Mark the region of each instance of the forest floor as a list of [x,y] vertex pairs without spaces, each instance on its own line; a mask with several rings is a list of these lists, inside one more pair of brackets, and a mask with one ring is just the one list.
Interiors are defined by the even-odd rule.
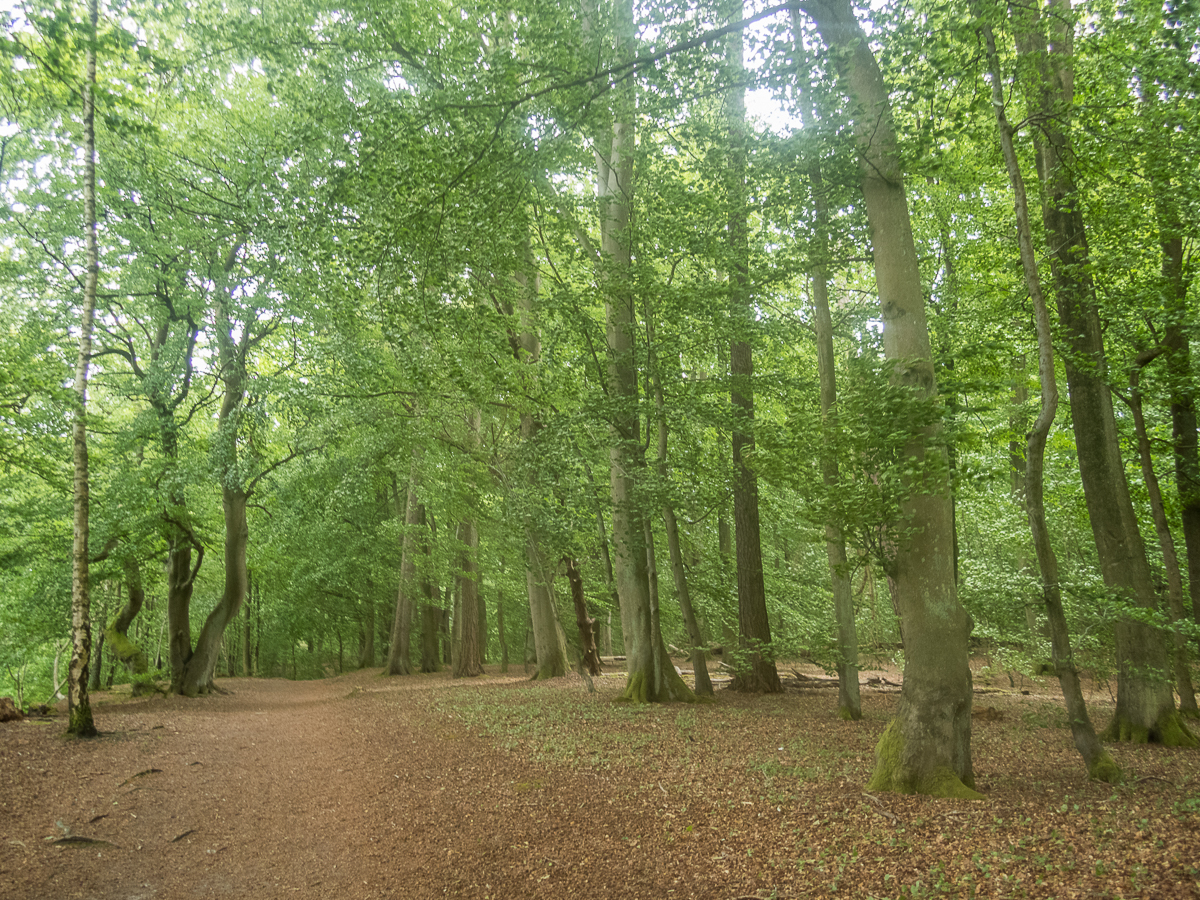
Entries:
[[[625,679],[615,672],[596,679],[596,693],[576,674],[550,683],[529,683],[519,670],[461,682],[442,674],[384,678],[374,669],[317,681],[220,679],[224,692],[193,700],[160,696],[138,700],[118,691],[92,695],[100,739],[65,740],[63,717],[0,724],[0,897],[10,900],[149,900],[153,898],[554,898],[558,900],[949,897],[1030,898],[1200,897],[1200,750],[1112,747],[1130,781],[1117,788],[1088,782],[1072,746],[1055,681],[1001,677],[993,688],[977,676],[973,738],[974,766],[983,801],[947,801],[865,792],[875,744],[898,700],[897,674],[863,672],[864,720],[847,724],[835,716],[836,694],[811,666],[780,664],[788,686],[784,694],[752,698],[720,689],[713,704],[636,707],[612,703]],[[1103,691],[1091,697],[1097,722],[1106,723],[1112,702]]]

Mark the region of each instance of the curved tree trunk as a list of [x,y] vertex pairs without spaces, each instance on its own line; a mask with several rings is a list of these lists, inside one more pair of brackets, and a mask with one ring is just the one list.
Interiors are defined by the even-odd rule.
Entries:
[[[129,638],[128,633],[131,624],[141,610],[145,599],[145,594],[139,565],[136,559],[128,557],[122,562],[128,599],[118,614],[105,630],[104,635],[111,652],[135,675],[142,675],[148,672],[148,661],[145,653],[140,646]],[[136,679],[133,690],[135,694],[139,691],[140,686]]]
[[[229,312],[233,289],[225,282],[216,291],[216,340],[223,394],[217,420],[216,456],[220,461],[219,475],[224,523],[224,588],[221,597],[206,618],[194,649],[187,657],[178,691],[186,696],[193,697],[212,689],[215,669],[225,629],[238,613],[245,599],[248,583],[246,556],[248,542],[247,493],[238,470],[238,447],[240,416],[245,399],[246,359],[251,333],[250,328],[243,328],[241,338],[237,340]],[[235,243],[226,256],[221,270],[227,280],[236,265],[241,245]],[[186,593],[190,599],[190,584]]]
[[1014,193],[1020,255],[1027,288],[1033,302],[1038,343],[1038,360],[1041,389],[1041,408],[1027,439],[1025,471],[1025,504],[1042,581],[1043,597],[1051,633],[1052,661],[1062,689],[1074,742],[1084,760],[1090,778],[1110,783],[1122,781],[1121,769],[1099,741],[1089,717],[1073,657],[1062,599],[1057,558],[1052,545],[1044,508],[1044,451],[1057,410],[1058,398],[1053,351],[1053,337],[1048,310],[1041,286],[1024,183],[1013,141],[1013,132],[1004,109],[1004,96],[994,39],[990,26],[984,25],[983,32],[986,42],[993,100],[1003,154]]
[[[897,546],[895,564],[897,595],[905,643],[904,683],[897,715],[880,740],[870,789],[976,798],[970,748],[972,692],[968,655],[969,618],[958,601],[954,580],[952,520],[949,483],[942,475],[936,483],[912,484],[900,510],[913,534]],[[895,378],[921,399],[937,395],[921,282],[886,85],[849,0],[802,3],[835,57],[841,81],[850,97],[884,327],[883,338],[886,357],[896,363]],[[944,452],[944,442],[933,425],[912,437],[905,454],[921,468],[926,457]]]
[[244,492],[222,488],[222,502],[225,524],[224,556],[225,568],[225,581],[222,596],[206,619],[196,643],[194,651],[185,667],[180,693],[192,697],[212,690],[215,669],[223,635],[228,624],[235,619],[244,602],[248,586],[246,555],[248,540],[248,524],[246,512],[247,496]]
[[[1018,55],[1033,82],[1031,104],[1040,118],[1034,141],[1039,178],[1043,187],[1043,222],[1049,245],[1059,318],[1067,350],[1064,361],[1081,478],[1102,575],[1108,588],[1144,611],[1155,610],[1157,600],[1123,465],[1110,391],[1105,379],[1107,367],[1101,322],[1090,271],[1083,218],[1072,170],[1069,125],[1073,93],[1073,17],[1067,0],[1052,0],[1044,21],[1036,10],[1013,9]],[[1196,742],[1176,710],[1170,684],[1165,642],[1161,631],[1131,615],[1117,622],[1118,686],[1117,707],[1105,738],[1189,746]]]

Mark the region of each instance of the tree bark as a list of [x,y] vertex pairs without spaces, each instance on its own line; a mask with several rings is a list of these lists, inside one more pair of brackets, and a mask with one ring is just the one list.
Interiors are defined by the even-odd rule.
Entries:
[[[657,422],[657,473],[663,495],[662,513],[674,584],[690,643],[689,654],[692,665],[697,696],[712,696],[714,692],[706,663],[706,649],[691,597],[689,584],[682,556],[678,524],[670,492],[670,477],[668,467],[669,430],[667,420],[659,357],[654,352],[651,375]],[[648,315],[647,330],[651,347],[655,344],[655,331],[652,319]]]
[[1038,362],[1041,387],[1041,408],[1027,439],[1025,455],[1024,499],[1042,582],[1043,597],[1051,633],[1052,661],[1062,689],[1075,746],[1083,758],[1090,778],[1110,783],[1122,781],[1122,771],[1097,738],[1086,707],[1071,647],[1067,622],[1062,602],[1057,558],[1051,540],[1044,507],[1044,456],[1046,443],[1057,411],[1058,397],[1049,311],[1042,291],[1024,182],[1015,150],[1012,129],[1005,112],[1004,95],[994,38],[990,25],[983,25],[982,32],[985,38],[993,102],[1004,159],[1013,190],[1019,249],[1027,289],[1033,302],[1038,344]]
[[[1107,367],[1100,316],[1091,275],[1087,267],[1088,248],[1072,170],[1069,119],[1073,96],[1073,19],[1068,0],[1052,0],[1045,21],[1036,10],[1013,9],[1018,55],[1033,83],[1031,104],[1041,123],[1034,140],[1038,173],[1043,189],[1043,224],[1051,248],[1050,259],[1066,352],[1064,358],[1081,478],[1100,566],[1106,586],[1121,599],[1149,612],[1157,607],[1150,571],[1126,479],[1109,389],[1105,380]],[[1191,746],[1195,740],[1175,709],[1162,632],[1130,615],[1117,621],[1118,687],[1117,708],[1104,738]]]
[[566,574],[570,588],[582,650],[582,662],[591,676],[601,675],[601,664],[595,636],[595,620],[588,612],[581,573],[579,569],[578,560],[571,556],[565,556],[564,560],[566,567]]
[[[123,568],[127,593],[127,601],[105,631],[105,637],[112,654],[135,675],[145,675],[148,671],[148,661],[145,653],[140,646],[129,638],[128,633],[130,626],[141,610],[145,599],[145,594],[138,561],[128,555],[123,562]],[[140,683],[135,679],[133,690],[136,695],[141,687]]]
[[[567,651],[558,615],[552,587],[553,573],[548,567],[535,522],[529,520],[526,524],[526,582],[533,626],[533,634],[537,657],[537,680],[564,676],[568,670]],[[528,269],[516,273],[519,331],[515,340],[517,360],[530,368],[528,377],[532,381],[540,360],[540,342],[535,325],[534,308],[540,282],[533,270],[531,251],[527,237],[523,247],[523,260]],[[529,412],[522,412],[521,417],[521,433],[523,442],[529,443],[540,429],[542,423]]]
[[414,458],[406,494],[405,514],[399,586],[388,657],[385,667],[385,675],[407,675],[413,672],[411,657],[411,631],[414,594],[418,589],[416,574],[416,557],[418,550],[415,531],[424,526],[424,507],[419,501],[416,493],[418,451],[414,449]]
[[[1166,574],[1169,617],[1173,627],[1185,618],[1182,578],[1174,540],[1167,519],[1160,486],[1153,465],[1153,460],[1140,391],[1140,374],[1142,368],[1161,353],[1161,349],[1139,354],[1131,370],[1129,378],[1130,395],[1125,400],[1133,415],[1141,469]],[[1200,718],[1190,671],[1191,667],[1186,638],[1178,631],[1172,631],[1173,649],[1172,660],[1175,677],[1175,688],[1179,696],[1180,713],[1188,718]]]
[[[773,693],[782,690],[772,648],[770,622],[766,604],[762,557],[757,476],[748,463],[754,452],[754,404],[752,335],[755,320],[749,281],[748,214],[746,196],[746,121],[742,31],[738,29],[726,36],[726,66],[735,83],[725,97],[726,132],[729,146],[726,169],[728,216],[729,269],[728,276],[730,317],[733,334],[730,351],[731,400],[733,417],[732,441],[734,522],[740,650],[731,687],[742,692]],[[742,18],[741,2],[731,5],[733,20]]]
[[90,481],[87,439],[87,389],[99,268],[96,198],[96,151],[95,126],[96,46],[98,27],[98,0],[88,0],[88,43],[82,101],[82,114],[84,129],[84,224],[87,266],[81,315],[79,350],[74,382],[75,407],[72,419],[72,434],[74,471],[71,635],[72,649],[68,672],[68,734],[80,737],[92,737],[98,734],[94,721],[88,688],[92,638],[90,616],[89,562],[88,558]]
[[224,524],[224,587],[221,597],[206,618],[193,650],[184,666],[179,692],[191,698],[212,689],[216,663],[225,629],[237,616],[245,599],[248,584],[246,555],[248,543],[247,492],[238,469],[238,448],[240,416],[244,404],[247,376],[246,361],[251,331],[244,323],[240,339],[236,338],[230,310],[232,291],[229,278],[237,262],[240,244],[235,244],[227,255],[221,270],[225,280],[216,292],[216,340],[223,392],[221,406],[218,412],[215,456],[218,460]]
[[438,672],[441,668],[440,636],[444,610],[428,602],[422,609],[422,656],[421,673],[428,673]]
[[[840,481],[837,447],[838,421],[836,375],[832,319],[829,304],[829,220],[824,181],[819,160],[815,158],[809,167],[809,180],[813,192],[815,239],[810,275],[812,287],[823,440],[821,463],[823,484],[831,494],[838,490]],[[838,715],[844,720],[858,720],[862,718],[859,678],[858,645],[853,598],[844,536],[840,524],[830,515],[825,526],[826,555],[830,573],[837,631],[837,668],[839,684]],[[815,123],[815,105],[804,101],[803,97],[811,88],[806,87],[807,73],[799,72],[803,113],[814,110],[809,122]],[[798,57],[800,49],[798,10],[792,10],[792,17]]]
[[[603,150],[598,142],[595,157],[600,216],[601,258],[598,274],[605,305],[608,395],[614,409],[610,421],[610,483],[613,506],[614,576],[621,607],[627,663],[627,683],[622,698],[637,703],[695,699],[693,692],[685,685],[671,663],[658,632],[657,616],[649,597],[644,515],[636,489],[646,470],[640,438],[638,368],[635,353],[636,316],[632,264],[632,218],[635,139],[633,81],[626,80],[614,92],[614,119]],[[620,0],[616,7],[615,48],[619,62],[634,59],[636,38],[632,0]]]
[[[897,600],[903,624],[905,647],[904,683],[897,715],[879,742],[870,789],[976,798],[970,748],[972,691],[968,655],[969,617],[958,602],[953,570],[953,540],[949,482],[945,475],[944,444],[934,425],[912,436],[905,454],[919,471],[931,460],[942,463],[920,485],[911,481],[900,511],[912,532],[895,549]],[[937,397],[920,274],[887,89],[863,31],[848,0],[802,3],[836,60],[841,81],[850,97],[884,328],[884,355],[895,364],[894,377],[921,399]]]
[[[453,677],[476,677],[483,674],[483,668],[480,662],[479,570],[477,561],[479,538],[473,502],[460,524],[458,538],[462,547],[460,559],[459,592],[460,596],[456,627],[459,637],[459,648],[453,671]],[[468,436],[468,448],[473,451],[478,448],[481,417],[479,410],[474,410],[468,416],[467,426]]]

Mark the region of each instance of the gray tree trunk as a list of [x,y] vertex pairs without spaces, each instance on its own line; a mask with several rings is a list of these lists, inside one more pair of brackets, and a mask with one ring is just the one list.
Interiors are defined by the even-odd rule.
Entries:
[[[910,484],[909,496],[901,503],[901,512],[912,534],[897,545],[895,563],[897,595],[905,642],[904,684],[897,714],[878,745],[870,789],[976,798],[970,747],[972,693],[968,654],[969,617],[958,602],[953,569],[953,533],[949,483],[943,474],[935,483]],[[836,60],[840,78],[850,98],[884,327],[883,338],[886,357],[895,362],[895,378],[920,398],[933,398],[937,393],[918,262],[912,233],[887,88],[849,0],[802,3]],[[935,425],[912,437],[905,454],[920,468],[927,457],[946,452]]]
[[[1155,610],[1157,603],[1147,558],[1129,493],[1106,374],[1107,369],[1101,323],[1091,275],[1087,267],[1088,248],[1072,170],[1069,125],[1073,93],[1073,17],[1067,0],[1051,0],[1049,14],[1043,21],[1036,10],[1013,9],[1018,55],[1031,81],[1031,104],[1040,119],[1034,142],[1043,198],[1043,224],[1051,249],[1050,256],[1060,322],[1066,348],[1064,359],[1080,472],[1102,575],[1108,588],[1143,610]],[[1187,746],[1196,743],[1175,709],[1164,638],[1159,630],[1135,617],[1123,617],[1117,622],[1118,685],[1117,708],[1104,738]]]
[[[822,477],[826,489],[832,493],[838,490],[840,475],[836,449],[838,425],[836,374],[832,320],[829,304],[829,220],[824,183],[819,159],[809,165],[809,179],[813,192],[815,220],[815,243],[810,275],[812,287],[823,432]],[[837,627],[837,668],[839,683],[838,713],[845,721],[862,719],[859,677],[858,643],[852,590],[844,536],[840,525],[831,517],[825,526],[826,552],[831,581]],[[815,113],[809,119],[815,124],[816,104],[806,102],[808,73],[798,72],[804,114],[811,106]],[[797,55],[800,56],[798,10],[793,10],[793,31],[797,41]]]
[[[694,695],[675,670],[658,633],[656,614],[649,597],[644,517],[637,491],[638,478],[644,478],[645,461],[640,440],[638,369],[634,353],[636,325],[632,261],[632,225],[635,107],[632,81],[625,81],[614,93],[615,114],[611,132],[595,155],[600,218],[601,254],[599,277],[605,305],[608,392],[615,409],[610,421],[610,481],[613,510],[614,575],[622,612],[628,676],[623,698],[636,703],[694,699]],[[632,2],[622,0],[617,4],[615,44],[618,62],[634,58],[636,41]]]
[[1063,693],[1074,742],[1092,779],[1115,784],[1122,780],[1122,771],[1098,739],[1088,714],[1072,652],[1067,622],[1062,602],[1057,558],[1051,540],[1044,507],[1044,455],[1047,439],[1056,414],[1058,397],[1049,311],[1042,291],[1024,182],[1013,142],[1013,131],[1005,111],[1003,84],[991,26],[985,25],[982,30],[985,37],[994,106],[1003,154],[1014,193],[1019,249],[1026,285],[1033,303],[1038,343],[1038,360],[1041,389],[1041,408],[1027,439],[1025,458],[1024,499],[1042,582],[1043,598],[1050,627],[1052,659]]
[[424,525],[424,508],[416,495],[417,463],[418,451],[414,449],[414,460],[406,493],[405,514],[405,531],[402,540],[401,572],[388,656],[385,668],[385,675],[407,675],[413,672],[411,657],[411,633],[414,595],[418,588],[416,576],[416,556],[418,552],[416,531]]

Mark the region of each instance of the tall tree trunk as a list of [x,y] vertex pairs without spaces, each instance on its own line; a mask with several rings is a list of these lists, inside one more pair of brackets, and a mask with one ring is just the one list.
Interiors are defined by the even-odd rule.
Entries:
[[224,587],[221,597],[206,618],[193,650],[185,665],[179,692],[186,696],[193,697],[212,689],[216,663],[225,629],[237,616],[245,599],[248,583],[246,557],[248,543],[247,494],[238,466],[238,447],[240,416],[244,404],[247,375],[247,355],[251,331],[244,323],[240,339],[236,337],[230,310],[233,300],[233,291],[229,281],[242,246],[235,243],[226,255],[222,268],[225,281],[216,292],[216,340],[223,392],[221,406],[218,412],[216,438],[224,524]]
[[385,675],[407,675],[413,672],[411,657],[411,634],[414,594],[418,589],[416,574],[416,556],[418,552],[416,530],[424,527],[424,506],[419,502],[416,492],[418,451],[414,449],[414,458],[406,494],[405,513],[399,586],[388,657],[385,666]]
[[89,468],[86,419],[88,370],[90,363],[99,266],[97,233],[95,112],[96,48],[98,25],[98,0],[89,0],[88,9],[89,20],[85,78],[82,97],[84,133],[84,223],[87,265],[81,316],[79,350],[74,382],[75,405],[72,426],[74,474],[72,580],[72,650],[68,674],[68,734],[83,737],[97,736],[88,690],[91,650],[90,595],[88,550],[89,528]]
[[[248,568],[247,573],[247,603],[245,607],[243,619],[242,662],[242,676],[248,678],[253,676],[252,662],[251,631],[251,605],[250,600],[253,596],[253,586],[252,573]],[[340,648],[340,634],[339,636],[339,650]]]
[[[725,109],[728,150],[726,170],[728,213],[729,272],[728,277],[730,318],[733,334],[730,351],[731,400],[733,416],[732,449],[734,480],[733,488],[739,633],[741,646],[732,686],[737,691],[770,693],[782,691],[772,646],[762,560],[757,476],[747,463],[754,451],[754,407],[752,335],[755,325],[749,279],[748,215],[746,191],[746,121],[742,31],[738,28],[726,36],[726,68],[735,83],[726,94]],[[731,6],[733,20],[742,18],[741,0]]]
[[362,610],[360,624],[361,629],[360,649],[357,667],[360,669],[373,667],[375,663],[375,606],[373,596],[369,595]]
[[[568,672],[567,651],[552,589],[553,572],[548,565],[535,522],[526,522],[526,581],[533,626],[533,634],[537,657],[537,680],[564,676]],[[531,252],[527,238],[522,249],[523,260],[527,269],[516,273],[519,332],[512,341],[517,360],[529,367],[529,380],[534,382],[540,359],[540,342],[535,323],[535,304],[539,288],[539,281],[534,270]],[[540,421],[527,411],[521,414],[521,439],[528,444],[542,427]]]
[[[656,354],[652,375],[652,380],[658,429],[657,442],[657,472],[664,496],[662,510],[665,531],[674,583],[690,644],[689,652],[695,680],[695,693],[699,696],[712,696],[714,692],[706,662],[706,648],[691,598],[690,589],[682,556],[678,524],[668,485],[670,480],[667,462],[669,437],[661,375]],[[651,343],[654,341],[652,324],[648,323]]]
[[[1140,375],[1142,368],[1159,355],[1164,348],[1156,348],[1151,351],[1139,354],[1131,370],[1129,378],[1130,394],[1125,400],[1133,415],[1141,468],[1166,573],[1169,617],[1173,627],[1185,618],[1182,577],[1174,540],[1167,519],[1160,486],[1153,465],[1153,460],[1140,391]],[[1191,667],[1186,638],[1178,631],[1172,631],[1173,649],[1172,659],[1175,678],[1175,687],[1180,699],[1180,712],[1187,718],[1200,718],[1190,671]]]
[[[821,466],[824,486],[831,493],[836,492],[841,484],[837,453],[838,422],[836,376],[832,321],[829,303],[829,219],[824,182],[819,159],[814,159],[809,168],[809,180],[812,188],[815,218],[815,243],[810,275],[814,310],[823,433]],[[837,668],[839,683],[838,713],[845,721],[862,719],[859,677],[858,645],[852,589],[844,536],[840,525],[831,514],[825,526],[826,552],[831,581],[837,630]],[[799,57],[801,48],[798,10],[792,9],[793,32]],[[810,119],[815,125],[816,104],[802,100],[804,113],[815,110]],[[802,97],[812,89],[806,86],[807,73],[799,72]]]
[[503,594],[498,588],[496,602],[497,633],[501,656],[501,673],[507,673],[509,666],[509,658],[505,630],[504,617]]
[[[473,502],[460,524],[458,536],[462,549],[460,558],[459,595],[459,605],[456,626],[459,637],[459,646],[452,677],[476,677],[484,673],[480,660],[479,572],[477,559],[479,539],[475,518],[476,513]],[[481,417],[479,410],[474,410],[467,416],[468,448],[473,451],[478,448]]]
[[1074,742],[1092,779],[1114,784],[1122,780],[1121,770],[1099,741],[1089,718],[1072,652],[1067,622],[1062,602],[1057,558],[1051,541],[1044,506],[1044,455],[1047,439],[1056,414],[1058,399],[1050,317],[1041,286],[1024,182],[1013,142],[1013,130],[1007,118],[997,52],[991,27],[984,24],[982,31],[985,38],[993,101],[1004,159],[1014,194],[1019,249],[1026,285],[1033,303],[1038,343],[1038,360],[1041,389],[1041,408],[1027,439],[1025,458],[1024,499],[1042,580],[1043,597],[1051,633],[1052,661],[1062,689]]
[[[636,703],[695,699],[672,665],[660,637],[649,595],[644,516],[637,487],[646,470],[640,435],[638,368],[635,352],[636,323],[632,263],[632,218],[635,139],[633,81],[626,80],[614,92],[614,118],[610,136],[597,148],[595,157],[600,214],[601,260],[598,275],[604,297],[608,359],[607,390],[614,409],[610,422],[610,481],[612,501],[615,581],[621,606],[627,662],[627,684],[622,698]],[[632,0],[619,0],[615,13],[615,48],[618,62],[627,62],[635,57],[636,36]]]
[[[953,539],[949,483],[944,475],[926,477],[921,484],[911,483],[900,510],[912,534],[897,546],[895,564],[898,603],[905,639],[904,683],[897,715],[879,742],[870,789],[976,798],[970,747],[972,693],[968,654],[969,617],[958,601],[953,572]],[[903,177],[886,85],[849,0],[802,3],[835,57],[841,80],[850,98],[881,306],[885,356],[895,363],[895,378],[918,398],[936,398],[937,392],[918,261],[909,218]],[[905,455],[922,469],[926,458],[946,452],[935,425],[912,436]]]
[[[1034,142],[1043,198],[1043,222],[1049,245],[1059,318],[1067,349],[1064,360],[1081,477],[1102,575],[1109,589],[1144,611],[1155,610],[1157,603],[1149,567],[1126,480],[1110,393],[1105,378],[1107,369],[1099,311],[1088,265],[1088,249],[1073,171],[1069,126],[1073,92],[1073,17],[1068,0],[1052,0],[1045,19],[1035,10],[1013,8],[1018,55],[1032,84],[1032,106],[1040,124]],[[1191,746],[1196,742],[1175,710],[1162,632],[1140,619],[1126,615],[1115,625],[1118,660],[1118,694],[1115,715],[1104,736],[1109,739]]]
[[1175,479],[1179,499],[1193,621],[1200,626],[1200,438],[1198,434],[1194,379],[1191,361],[1190,336],[1196,327],[1188,306],[1188,281],[1185,276],[1183,230],[1178,200],[1169,175],[1152,159],[1148,167],[1154,194],[1161,252],[1164,308],[1163,341],[1167,354]]

